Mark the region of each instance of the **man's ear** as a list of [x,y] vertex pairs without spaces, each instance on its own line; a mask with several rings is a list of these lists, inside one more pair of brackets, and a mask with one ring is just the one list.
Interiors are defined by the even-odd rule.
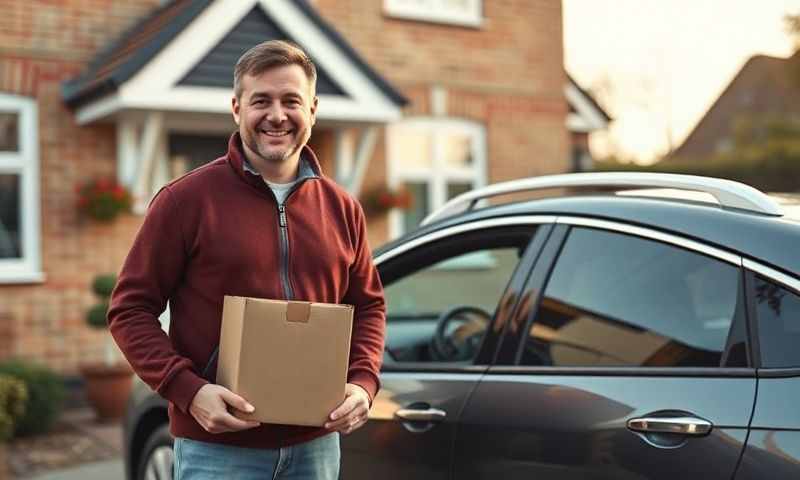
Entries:
[[231,108],[233,117],[236,124],[239,125],[240,121],[240,107],[239,100],[235,94],[232,98]]
[[318,97],[314,96],[310,109],[311,122],[311,126],[314,126],[316,121],[316,113],[318,106]]

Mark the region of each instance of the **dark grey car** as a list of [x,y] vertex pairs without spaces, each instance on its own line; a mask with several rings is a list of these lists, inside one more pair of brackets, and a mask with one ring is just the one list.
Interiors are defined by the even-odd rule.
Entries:
[[[387,345],[379,392],[366,426],[343,439],[342,478],[421,479],[539,478],[653,479],[682,477],[707,479],[800,478],[800,412],[794,401],[800,394],[800,257],[792,251],[800,242],[800,225],[791,212],[794,203],[769,197],[744,185],[715,179],[667,175],[613,173],[560,175],[509,182],[461,195],[430,216],[420,229],[378,250],[374,256],[387,292]],[[163,478],[171,463],[164,402],[142,387],[133,397],[126,425],[126,460],[131,478]],[[480,208],[489,196],[566,187],[569,194]],[[671,188],[665,191],[619,191],[645,187]]]

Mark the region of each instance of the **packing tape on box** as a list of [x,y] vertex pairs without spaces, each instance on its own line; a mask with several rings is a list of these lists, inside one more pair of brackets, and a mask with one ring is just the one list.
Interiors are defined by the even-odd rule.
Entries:
[[291,301],[287,303],[286,321],[290,322],[301,323],[308,323],[311,307],[311,303],[307,302],[299,302]]

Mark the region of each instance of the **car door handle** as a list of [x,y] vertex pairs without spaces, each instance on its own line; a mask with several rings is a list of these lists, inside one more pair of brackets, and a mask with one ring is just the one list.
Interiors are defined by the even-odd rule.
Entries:
[[627,424],[627,428],[634,431],[648,433],[671,433],[684,435],[697,436],[707,435],[712,429],[712,423],[706,420],[697,417],[689,416],[678,416],[674,417],[639,417],[628,420]]
[[406,408],[404,409],[400,409],[396,411],[395,415],[401,419],[406,421],[417,422],[440,422],[444,420],[446,416],[446,412],[434,408],[420,409]]

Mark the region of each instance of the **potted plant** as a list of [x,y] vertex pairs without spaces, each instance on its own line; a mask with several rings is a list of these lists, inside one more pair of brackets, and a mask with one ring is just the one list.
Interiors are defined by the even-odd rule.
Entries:
[[[132,387],[133,373],[129,365],[120,355],[110,335],[106,339],[104,362],[87,363],[81,366],[81,372],[84,377],[87,397],[95,411],[99,420],[103,421],[119,419],[123,416],[127,400]],[[116,282],[116,276],[109,274],[95,276],[92,286],[93,292],[100,298],[100,302],[89,309],[86,316],[87,323],[91,328],[104,329],[108,327],[106,318],[109,306],[109,299]]]
[[130,211],[132,203],[132,198],[129,192],[122,186],[113,180],[107,179],[97,179],[78,186],[77,190],[78,198],[77,206],[81,214],[97,221],[106,223],[114,220],[120,214]]

